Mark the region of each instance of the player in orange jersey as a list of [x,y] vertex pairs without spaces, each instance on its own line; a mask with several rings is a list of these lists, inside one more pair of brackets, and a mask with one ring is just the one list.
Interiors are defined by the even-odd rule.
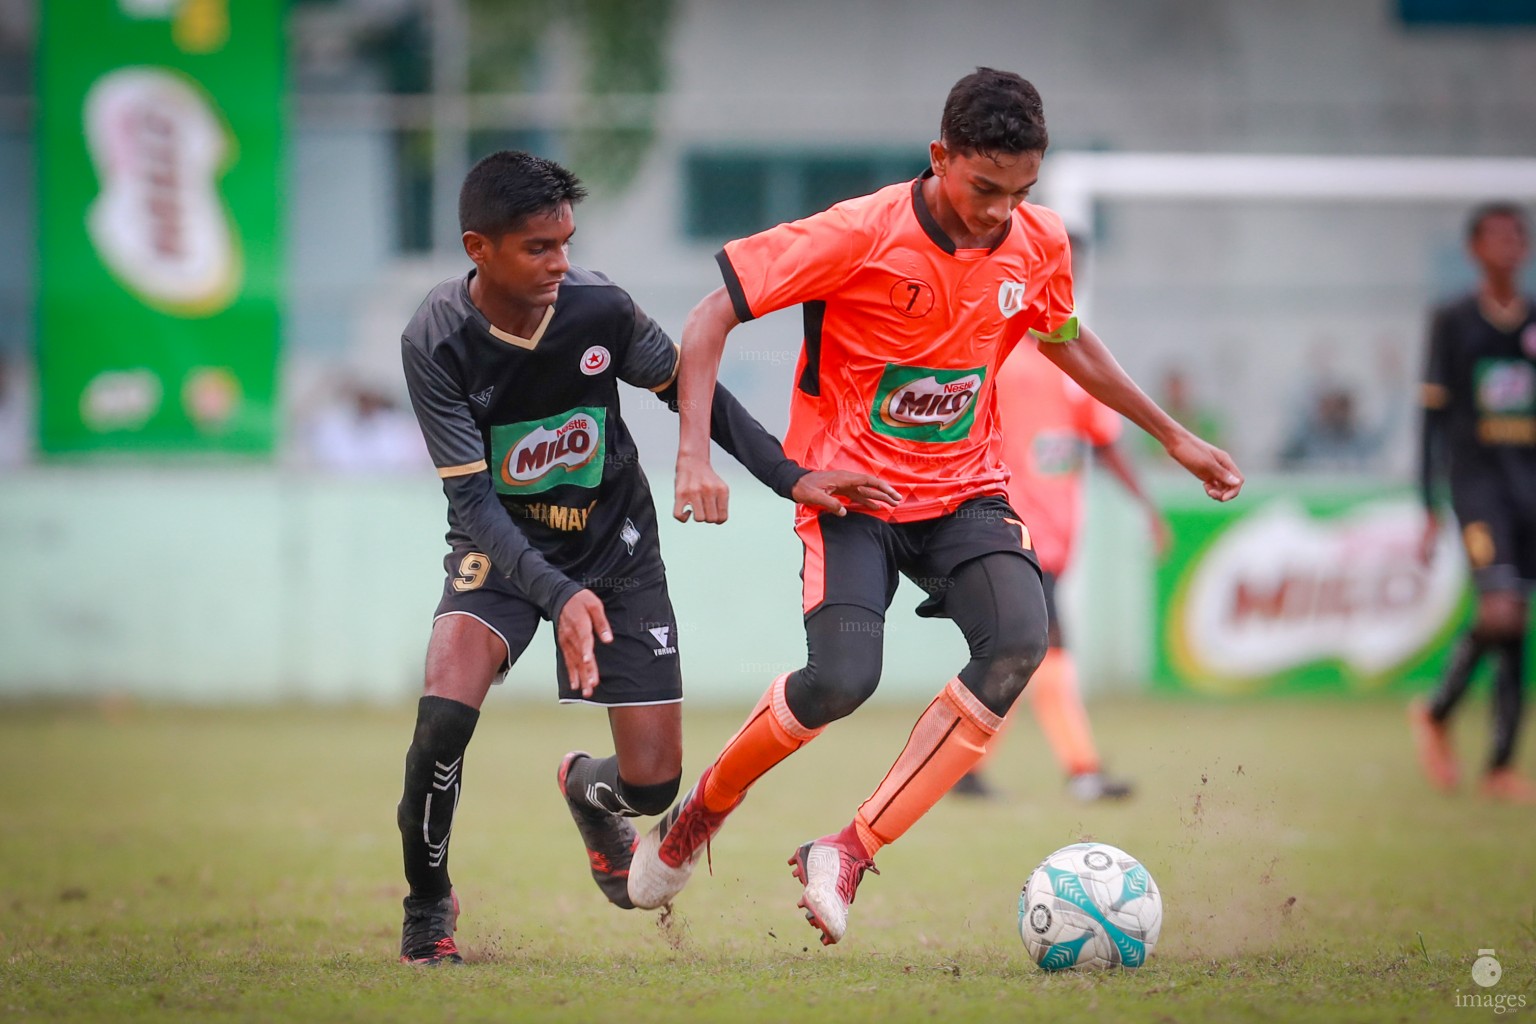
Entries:
[[[1110,472],[1146,512],[1149,529],[1159,552],[1167,545],[1167,525],[1143,489],[1134,469],[1115,444],[1121,433],[1121,418],[1063,374],[1031,345],[1017,346],[998,372],[996,392],[1002,436],[1002,457],[1012,474],[1008,486],[1009,502],[1027,524],[1041,570],[1048,615],[1048,650],[1025,692],[1032,711],[1067,778],[1068,793],[1083,801],[1125,798],[1132,793],[1131,783],[1104,773],[1078,686],[1074,661],[1064,643],[1055,597],[1057,581],[1070,564],[1082,515],[1082,475],[1086,450]],[[979,764],[959,780],[951,791],[957,795],[990,796]]]
[[717,258],[726,284],[699,302],[684,325],[680,376],[682,424],[676,471],[674,517],[724,522],[729,490],[709,465],[708,410],[727,333],[738,323],[787,306],[801,305],[806,329],[784,449],[804,466],[861,471],[895,486],[903,498],[896,506],[869,514],[798,509],[796,530],[804,545],[803,604],[808,641],[807,664],[774,680],[746,722],[689,793],[638,843],[628,885],[635,906],[660,907],[680,891],[711,838],[757,778],[867,699],[879,681],[883,621],[901,572],[934,596],[927,610],[953,619],[967,639],[971,658],[920,717],[885,779],[842,831],[801,845],[789,859],[805,889],[800,903],[827,945],[841,940],[857,885],[879,849],[902,835],[977,761],[1046,652],[1047,621],[1040,576],[1027,531],[1007,501],[994,394],[996,370],[1016,344],[1036,344],[1090,393],[1152,434],[1220,501],[1237,496],[1243,479],[1229,457],[1174,422],[1129,379],[1095,335],[1080,328],[1074,312],[1069,244],[1059,216],[1024,201],[1037,178],[1048,139],[1039,94],[1018,75],[981,68],[951,89],[924,175],[726,245]]

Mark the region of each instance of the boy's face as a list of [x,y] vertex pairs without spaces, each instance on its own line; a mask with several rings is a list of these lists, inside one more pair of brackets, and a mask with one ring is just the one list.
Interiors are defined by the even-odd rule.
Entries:
[[476,265],[482,284],[503,300],[531,307],[548,306],[554,302],[560,285],[569,268],[568,244],[575,231],[574,214],[570,203],[561,203],[554,211],[535,214],[527,218],[522,226],[493,239],[475,232],[466,232],[463,237],[466,252]]
[[950,150],[941,142],[933,142],[930,150],[931,162],[945,198],[968,232],[977,236],[987,236],[998,230],[1017,206],[1023,202],[1038,178],[1043,155],[1039,152],[985,155]]
[[1524,264],[1529,252],[1529,242],[1524,224],[1519,218],[1501,214],[1493,214],[1483,220],[1469,246],[1472,257],[1486,273],[1515,273]]

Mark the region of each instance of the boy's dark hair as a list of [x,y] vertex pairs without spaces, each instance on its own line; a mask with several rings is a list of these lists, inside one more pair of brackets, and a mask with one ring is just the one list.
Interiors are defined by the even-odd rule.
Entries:
[[1468,242],[1476,241],[1486,221],[1495,217],[1508,217],[1516,221],[1525,235],[1529,238],[1529,221],[1525,210],[1515,203],[1506,201],[1496,201],[1483,204],[1474,209],[1467,221],[1466,238]]
[[976,71],[959,80],[952,88],[945,102],[940,127],[940,140],[952,151],[988,156],[1029,152],[1044,152],[1049,144],[1041,97],[1033,85],[1019,75],[979,66]]
[[503,150],[488,155],[476,163],[465,178],[459,195],[459,219],[462,233],[472,231],[493,238],[517,229],[530,216],[553,211],[563,202],[578,203],[588,192],[573,173],[555,162],[521,151]]

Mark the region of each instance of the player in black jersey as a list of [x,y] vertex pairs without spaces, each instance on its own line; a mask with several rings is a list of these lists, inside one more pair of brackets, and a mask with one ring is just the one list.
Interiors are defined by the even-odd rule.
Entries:
[[1434,311],[1422,397],[1424,409],[1421,486],[1428,515],[1422,556],[1429,559],[1439,530],[1435,490],[1439,476],[1448,474],[1452,509],[1459,523],[1478,594],[1475,621],[1457,641],[1443,682],[1432,698],[1413,702],[1410,714],[1421,763],[1432,784],[1448,792],[1458,784],[1457,764],[1446,733],[1447,720],[1467,689],[1473,671],[1486,652],[1497,656],[1492,752],[1480,790],[1491,799],[1536,805],[1536,784],[1517,773],[1512,764],[1522,713],[1528,596],[1536,581],[1536,312],[1530,299],[1519,292],[1519,275],[1529,253],[1529,222],[1521,207],[1500,202],[1477,209],[1468,223],[1468,249],[1482,276],[1478,290]]
[[[584,841],[593,876],[609,900],[628,909],[627,874],[636,833],[628,817],[663,812],[677,793],[682,761],[677,625],[668,597],[652,499],[633,440],[620,414],[618,381],[653,390],[676,410],[677,347],[619,286],[568,261],[574,206],[586,192],[569,170],[527,153],[504,151],[487,156],[470,171],[460,193],[460,221],[473,271],[433,288],[402,335],[403,366],[412,403],[449,501],[446,578],[427,653],[425,679],[398,812],[408,882],[400,959],[420,965],[462,961],[453,937],[459,908],[447,871],[448,843],[460,791],[464,753],[488,690],[523,652],[542,618],[556,623],[560,700],[606,705],[616,754],[602,759],[575,751],[563,758],[556,778]],[[781,496],[839,512],[842,496],[866,505],[897,500],[884,483],[859,473],[805,471],[730,395],[717,392],[712,408],[712,437]]]

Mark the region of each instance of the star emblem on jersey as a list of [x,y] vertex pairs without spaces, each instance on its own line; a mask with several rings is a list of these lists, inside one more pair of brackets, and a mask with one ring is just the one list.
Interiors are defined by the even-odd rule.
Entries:
[[630,519],[626,517],[620,535],[620,539],[627,545],[629,555],[634,554],[636,544],[640,539],[640,534],[638,530]]
[[1001,312],[1005,318],[1010,317],[1022,311],[1025,305],[1026,283],[1005,280],[1000,284],[998,294],[998,304]]
[[598,374],[607,369],[611,361],[610,352],[600,344],[587,349],[581,358],[580,367],[582,373],[589,376]]
[[672,638],[672,628],[669,624],[660,626],[652,627],[647,630],[654,640],[657,646],[653,655],[659,657],[665,655],[676,654],[677,650],[676,646],[670,642]]
[[478,392],[474,393],[470,396],[483,407],[488,407],[490,401],[496,387],[492,386]]

